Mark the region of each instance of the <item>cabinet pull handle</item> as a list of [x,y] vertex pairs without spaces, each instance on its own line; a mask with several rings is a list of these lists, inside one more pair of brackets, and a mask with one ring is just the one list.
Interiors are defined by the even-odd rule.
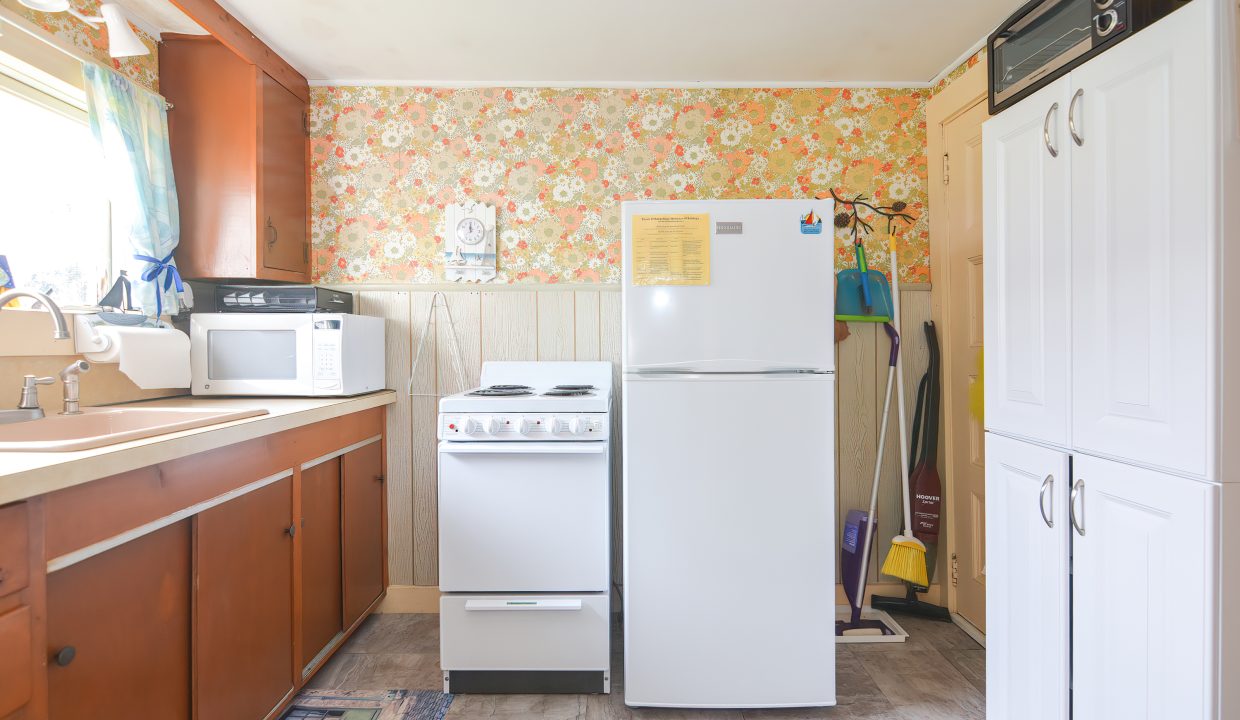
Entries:
[[1048,491],[1053,491],[1054,481],[1053,475],[1048,474],[1042,484],[1039,496],[1039,509],[1045,524],[1050,528],[1054,528],[1053,507],[1053,494],[1050,513],[1048,517],[1045,500]]
[[1055,102],[1048,110],[1044,119],[1043,136],[1045,146],[1052,158],[1057,157],[1059,153],[1058,149],[1051,143],[1050,124],[1052,116],[1056,114],[1059,108],[1058,102]]
[[1068,116],[1070,133],[1077,146],[1083,146],[1084,140],[1078,131],[1075,119],[1076,108],[1079,100],[1084,97],[1084,89],[1078,89],[1074,95],[1070,103]]
[[1079,535],[1084,536],[1085,532],[1084,524],[1079,521],[1076,508],[1078,496],[1081,497],[1083,513],[1083,501],[1084,479],[1078,479],[1071,489],[1069,508],[1070,520],[1072,525]]
[[296,524],[294,523],[284,530],[291,538],[295,537],[296,531]]
[[266,221],[266,229],[268,232],[268,238],[267,242],[269,248],[273,247],[276,243],[278,239],[278,230],[274,225],[271,217],[269,216]]
[[76,649],[72,646],[65,646],[56,652],[53,657],[55,664],[60,667],[65,667],[72,663],[76,656]]

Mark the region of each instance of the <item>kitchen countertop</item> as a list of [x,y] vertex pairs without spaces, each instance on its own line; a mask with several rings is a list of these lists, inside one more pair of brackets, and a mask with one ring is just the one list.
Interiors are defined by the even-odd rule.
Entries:
[[67,452],[0,452],[0,505],[44,494],[121,473],[369,409],[395,403],[396,391],[384,390],[355,397],[341,398],[198,397],[184,396],[125,404],[124,407],[150,407],[219,410],[266,409],[268,414],[86,450]]

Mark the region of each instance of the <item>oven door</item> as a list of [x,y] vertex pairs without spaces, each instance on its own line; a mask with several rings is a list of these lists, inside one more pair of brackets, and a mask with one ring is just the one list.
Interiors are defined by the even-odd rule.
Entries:
[[282,314],[242,315],[230,313],[203,313],[191,315],[191,360],[192,392],[196,395],[272,395],[305,396],[314,395],[313,369],[314,316],[306,314]]
[[1095,0],[1033,0],[1022,8],[989,38],[990,96],[990,110],[992,114],[1011,105],[1066,72],[1094,48],[1095,42]]
[[438,515],[439,521],[439,586],[445,592],[606,592],[609,586],[609,455],[606,441],[554,442],[440,442],[439,451]]

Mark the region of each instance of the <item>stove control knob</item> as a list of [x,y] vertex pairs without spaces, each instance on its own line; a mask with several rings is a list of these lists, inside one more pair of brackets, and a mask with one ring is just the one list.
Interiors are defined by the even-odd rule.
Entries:
[[581,436],[588,436],[598,434],[599,429],[595,420],[587,417],[576,418],[573,422],[573,434]]
[[472,418],[466,418],[463,422],[463,429],[465,434],[472,436],[478,435],[484,432],[483,424],[479,420]]
[[539,417],[530,417],[528,418],[523,418],[520,423],[519,432],[523,435],[527,435],[545,433],[548,431],[547,421],[543,418]]
[[511,432],[516,429],[511,419],[499,416],[494,416],[489,419],[487,430],[492,435],[497,435]]

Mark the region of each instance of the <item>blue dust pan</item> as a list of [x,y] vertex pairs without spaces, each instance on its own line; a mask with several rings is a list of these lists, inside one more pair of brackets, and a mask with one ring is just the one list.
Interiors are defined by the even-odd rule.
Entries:
[[886,277],[881,271],[869,270],[864,273],[856,268],[838,271],[837,277],[835,318],[840,321],[886,323],[891,322],[893,318],[893,309],[890,286]]

